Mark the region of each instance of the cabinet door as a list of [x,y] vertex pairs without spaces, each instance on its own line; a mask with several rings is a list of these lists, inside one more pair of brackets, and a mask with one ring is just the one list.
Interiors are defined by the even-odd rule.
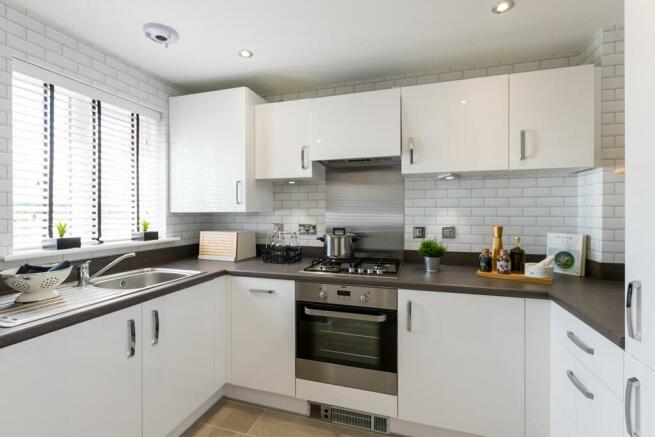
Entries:
[[142,341],[144,345],[143,366],[143,436],[154,437],[166,435],[170,432],[199,407],[214,393],[214,339],[217,322],[222,319],[215,311],[215,295],[223,292],[215,281],[211,281],[143,303],[144,328]]
[[293,282],[258,278],[231,277],[231,383],[239,386],[291,396],[295,396],[295,326],[294,307],[295,299]]
[[518,437],[524,435],[525,391],[524,299],[421,291],[399,290],[399,320],[398,371],[399,385],[398,402],[400,419],[488,437]]
[[[82,437],[95,436],[124,436],[141,437],[141,306],[135,306],[4,348],[0,350],[0,386],[3,394],[0,398],[0,408],[2,419],[0,434],[8,436],[22,436],[29,437],[52,436]],[[134,349],[129,345],[134,332]]]
[[400,156],[400,89],[395,89],[384,90],[312,99],[312,160],[350,159]]
[[595,163],[595,125],[596,115],[595,102],[596,98],[595,69],[593,65],[574,67],[514,74],[510,75],[509,84],[510,94],[509,109],[509,165],[511,169],[576,168],[593,167]]
[[245,88],[232,89],[170,98],[170,125],[171,212],[226,212],[239,211],[245,208],[245,140]]
[[[633,437],[655,437],[655,372],[637,360],[628,353],[625,353],[625,371],[624,426],[622,435]],[[627,433],[632,430],[632,434]]]
[[255,174],[257,179],[307,178],[312,176],[311,137],[311,99],[299,100],[258,105],[255,108]]
[[508,170],[508,146],[509,88],[507,75],[497,76],[401,88],[402,110],[402,135],[403,141],[402,170],[403,174],[497,170]]
[[655,190],[653,171],[655,167],[655,145],[653,139],[653,124],[652,107],[655,96],[655,82],[653,78],[655,71],[655,54],[648,43],[655,18],[655,2],[643,0],[626,2],[626,47],[626,159],[625,189],[626,193],[625,223],[626,227],[625,243],[626,293],[630,290],[629,285],[632,281],[632,294],[626,320],[626,351],[655,370],[655,277],[652,272],[652,264],[648,255],[655,244],[655,239],[652,227],[655,210],[655,202],[652,201]]

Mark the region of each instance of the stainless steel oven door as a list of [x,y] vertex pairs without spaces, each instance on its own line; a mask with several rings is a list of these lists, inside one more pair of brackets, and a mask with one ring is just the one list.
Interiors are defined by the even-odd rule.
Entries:
[[296,306],[296,374],[297,378],[395,395],[397,394],[397,311],[393,310],[297,301]]

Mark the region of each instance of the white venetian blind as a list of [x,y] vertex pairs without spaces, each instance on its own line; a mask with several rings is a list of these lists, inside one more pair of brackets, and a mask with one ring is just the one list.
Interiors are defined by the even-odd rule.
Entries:
[[153,111],[145,109],[147,116],[104,102],[57,85],[13,71],[12,82],[13,188],[14,250],[19,251],[40,248],[44,238],[57,237],[56,226],[60,221],[69,224],[66,236],[81,237],[84,244],[98,238],[104,241],[130,240],[132,232],[139,230],[138,221],[146,218],[151,224],[149,229],[159,231],[161,236],[165,236],[166,207],[166,163],[165,132],[159,120],[152,119]]
[[41,81],[15,73],[12,80],[12,90],[13,182],[13,229],[15,250],[24,250],[39,247],[43,239],[48,237],[49,166],[50,162],[49,145],[50,127],[48,123],[48,116],[50,109],[49,87]]
[[132,232],[137,230],[137,176],[136,153],[136,118],[130,112],[102,102],[100,119],[101,169],[101,236],[104,241],[129,240]]
[[[53,146],[54,152],[52,180],[53,200],[52,208],[53,212],[52,223],[55,227],[60,221],[68,224],[67,236],[81,237],[84,243],[97,237],[97,174],[98,170],[97,149],[94,138],[93,101],[89,98],[60,87],[55,87],[54,100]],[[57,238],[56,229],[53,236]]]

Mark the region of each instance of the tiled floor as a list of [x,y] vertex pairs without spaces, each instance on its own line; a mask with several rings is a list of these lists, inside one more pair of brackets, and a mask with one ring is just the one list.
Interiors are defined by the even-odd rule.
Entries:
[[238,437],[242,436],[263,437],[382,437],[379,433],[361,431],[328,423],[302,416],[265,408],[237,401],[222,399],[198,420],[182,437]]

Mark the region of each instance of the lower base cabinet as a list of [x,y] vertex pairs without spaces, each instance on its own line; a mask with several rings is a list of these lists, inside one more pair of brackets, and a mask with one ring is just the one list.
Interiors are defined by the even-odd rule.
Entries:
[[[144,326],[142,333],[143,355],[143,437],[161,437],[171,432],[209,398],[216,391],[214,385],[214,345],[217,325],[225,321],[225,310],[218,307],[218,297],[225,292],[219,288],[223,281],[217,280],[198,285],[145,302],[142,306]],[[217,363],[223,368],[222,363]]]
[[398,395],[398,417],[404,420],[487,437],[524,437],[525,411],[525,348],[524,299],[451,293],[399,290],[398,318],[399,322],[398,349],[399,390]]
[[141,305],[132,307],[7,347],[0,350],[0,435],[28,437],[56,436],[77,437],[142,437],[141,409],[142,393],[141,377],[143,352],[141,337]]
[[233,385],[295,397],[295,287],[293,281],[240,277],[231,277],[231,381]]
[[624,355],[625,360],[624,377],[625,396],[624,403],[624,417],[623,430],[620,436],[639,437],[655,437],[655,371],[649,368],[634,358],[633,356],[626,352]]

